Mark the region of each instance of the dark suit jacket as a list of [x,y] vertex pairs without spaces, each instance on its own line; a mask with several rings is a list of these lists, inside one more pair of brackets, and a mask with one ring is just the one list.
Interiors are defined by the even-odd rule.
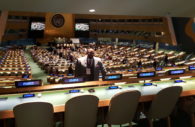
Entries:
[[[75,70],[75,77],[85,77],[87,76],[86,72],[87,64],[87,56],[86,56],[79,58],[76,63]],[[93,70],[94,68],[93,72],[94,76],[94,80],[99,80],[99,73],[101,70],[102,76],[105,76],[106,74],[106,70],[102,63],[100,58],[96,57],[94,57],[94,66]]]

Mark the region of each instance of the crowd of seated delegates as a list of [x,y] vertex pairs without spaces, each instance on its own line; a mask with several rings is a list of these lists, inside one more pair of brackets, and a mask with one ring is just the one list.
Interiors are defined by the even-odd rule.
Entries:
[[88,46],[84,45],[72,44],[57,44],[55,47],[51,46],[47,49],[46,49],[39,47],[36,46],[31,48],[31,54],[34,60],[35,61],[40,65],[42,69],[46,71],[46,73],[50,74],[61,75],[65,75],[72,74],[73,76],[74,70],[74,66],[77,59],[78,58],[83,56],[87,54],[86,53]]
[[[96,56],[101,58],[109,74],[110,73],[119,73],[124,71],[125,72],[130,69],[135,70],[142,70],[142,69],[154,67],[155,68],[161,66],[175,66],[177,60],[181,60],[184,54],[183,52],[178,54],[172,51],[167,53],[163,51],[161,51],[155,52],[155,50],[151,48],[131,47],[122,46],[118,47],[109,45],[94,45],[96,44],[85,45],[65,44],[61,43],[53,47],[49,47],[53,49],[52,50],[48,50],[39,48],[38,47],[34,47],[31,51],[36,60],[48,73],[56,76],[60,76],[61,79],[64,75],[66,75],[74,73],[74,64],[78,58],[82,57],[82,56],[86,55],[87,48],[91,48],[95,49],[96,53],[95,52]],[[65,61],[63,65],[61,61]]]
[[0,50],[0,61],[2,59],[5,53],[5,51],[4,50]]
[[[95,49],[95,54],[96,56],[101,58],[103,63],[104,64],[106,68],[108,73],[125,73],[129,72],[127,70],[137,71],[141,71],[142,69],[153,68],[155,69],[160,66],[173,66],[177,65],[175,64],[177,60],[181,60],[184,54],[184,52],[177,54],[176,53],[172,51],[167,53],[163,51],[161,51],[155,52],[155,50],[151,48],[150,49],[138,47],[127,47],[123,46],[117,47],[109,45],[98,45],[98,46],[93,44],[91,45],[80,45],[76,47],[78,48],[74,48],[74,45],[72,45],[60,44],[58,48],[54,48],[54,50],[49,54],[55,55],[59,58],[64,58],[68,64],[65,65],[67,70],[65,74],[70,74],[74,73],[74,64],[78,58],[83,56],[86,55],[86,51],[88,47]],[[51,77],[49,75],[48,81],[51,83],[60,83],[61,79],[63,79],[64,75],[59,75],[63,73],[50,72],[49,74],[52,74]],[[60,53],[64,54],[61,57]],[[59,63],[58,66],[62,66]],[[46,50],[43,51],[48,53]],[[73,58],[71,61],[70,57],[70,55],[72,59]],[[55,52],[53,51],[56,50]]]
[[54,54],[58,54],[61,58],[62,57],[71,62],[73,62],[76,60],[74,59],[82,56],[85,55],[86,49],[87,48],[83,45],[77,44],[73,44],[61,43],[59,44],[58,44],[54,47],[50,47],[49,50],[50,52],[54,52]]
[[0,76],[23,76],[28,75],[28,78],[30,74],[31,76],[31,69],[29,65],[25,56],[24,55],[24,51],[21,49],[8,49],[10,50],[6,50],[3,57],[1,58],[0,63]]
[[122,47],[107,46],[103,45],[99,47],[98,47],[96,51],[96,55],[101,58],[108,71],[118,71],[133,68],[139,69],[140,68],[146,68],[153,67],[155,68],[159,66],[174,66],[176,61],[179,59],[181,59],[184,54],[185,53],[180,54],[176,54],[173,52],[166,53],[162,51],[157,52],[156,53],[154,49],[139,48],[127,47]]
[[66,38],[62,37],[63,38],[59,37],[57,38],[53,38],[55,39],[51,42],[48,42],[48,46],[52,47],[52,46],[56,47],[58,43],[59,45],[60,43],[63,44],[61,43],[72,44],[73,43],[72,40],[69,39],[68,41]]
[[67,63],[66,59],[65,59],[61,57],[57,54],[54,51],[50,52],[46,49],[39,47],[35,47],[37,46],[33,47],[32,47],[30,51],[33,58],[39,65],[43,69],[48,73],[51,74],[65,74],[68,69],[67,66],[68,63]]
[[[187,66],[192,65],[194,65],[195,63],[195,57],[193,57],[188,60],[187,61],[186,63],[185,61],[185,65],[189,65]],[[182,60],[181,62],[183,62]]]
[[85,45],[84,45],[64,44],[66,43],[62,44],[57,44],[53,51],[51,51],[55,53],[53,54],[58,54],[59,56],[64,58],[71,63],[74,63],[76,59],[85,55],[86,53],[86,49],[90,47],[90,48],[94,48],[96,51],[96,56],[101,58],[104,64],[109,72],[118,71],[126,69],[135,68],[137,69],[142,68],[154,67],[155,68],[159,66],[175,66],[177,61],[181,61],[181,60],[185,53],[183,52],[177,54],[173,51],[166,53],[162,51],[155,52],[155,50],[151,48],[151,49],[144,48],[138,47],[127,47],[123,46],[117,47],[109,45],[99,45],[91,44],[87,46]]
[[88,45],[72,44],[64,44],[60,43],[62,44],[58,44],[54,47],[51,47],[47,50],[56,55],[59,55],[60,58],[62,58],[66,59],[67,62],[74,65],[75,61],[76,63],[77,58],[79,58],[86,55],[87,48],[89,48],[89,46]]

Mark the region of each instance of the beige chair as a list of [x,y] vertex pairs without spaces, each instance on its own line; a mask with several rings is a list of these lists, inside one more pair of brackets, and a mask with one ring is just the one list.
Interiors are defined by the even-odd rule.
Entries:
[[15,118],[16,126],[19,127],[53,127],[53,108],[52,104],[43,102],[32,102],[30,103],[26,103],[15,106],[13,110]]
[[131,122],[134,117],[141,94],[139,91],[133,90],[135,91],[129,91],[129,90],[117,94],[111,99],[108,111],[106,118],[106,123],[111,127],[113,125],[120,125],[128,123],[130,127],[132,126]]
[[66,102],[65,106],[64,123],[64,127],[94,127],[96,126],[97,118],[98,104],[99,100],[96,96],[90,95],[81,95],[83,96],[78,96],[73,98]]
[[147,119],[148,117],[150,127],[153,127],[153,119],[158,119],[167,118],[167,126],[170,127],[170,120],[169,116],[172,112],[175,106],[176,102],[177,102],[182,91],[182,87],[178,86],[171,86],[173,87],[168,87],[159,91],[157,95],[155,96],[154,100],[153,100],[148,113],[147,115]]

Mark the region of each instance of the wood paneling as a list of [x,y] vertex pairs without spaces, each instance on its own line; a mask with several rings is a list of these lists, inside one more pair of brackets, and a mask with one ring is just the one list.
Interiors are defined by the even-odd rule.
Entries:
[[110,23],[111,24],[92,24],[90,25],[90,29],[97,29],[95,28],[101,29],[105,29],[120,30],[127,30],[142,31],[151,32],[155,32],[159,31],[157,32],[165,31],[165,29],[163,25],[147,25],[139,24],[135,25],[121,24],[122,25],[118,24],[114,24]]
[[44,34],[44,40],[47,41],[51,41],[55,38],[53,37],[64,37],[69,38],[74,36],[74,18],[73,14],[61,14],[63,15],[65,20],[65,24],[62,27],[58,28],[54,27],[51,22],[52,18],[55,14],[56,13],[47,13],[46,16],[46,26]]
[[160,16],[136,16],[122,15],[101,15],[87,14],[75,14],[75,18],[78,19],[144,19],[159,18],[164,18]]
[[7,42],[6,41],[18,40],[22,39],[27,38],[27,34],[11,34],[7,35],[4,35],[3,40],[3,41]]
[[171,44],[175,46],[177,45],[177,42],[174,29],[171,17],[169,16],[165,17],[167,18],[167,23],[169,30],[169,35],[171,39]]
[[[166,17],[152,16],[138,16],[118,15],[99,15],[81,14],[75,14],[75,19],[90,19],[90,30],[115,30],[124,31],[126,30],[135,32],[139,31],[140,32],[163,32],[164,34],[164,36],[159,37],[153,36],[145,37],[144,35],[142,36],[123,35],[116,33],[106,33],[90,32],[90,37],[97,37],[95,38],[102,37],[117,38],[122,39],[137,40],[141,40],[154,42],[154,41],[167,43],[172,44],[172,37],[171,39],[168,23]],[[161,19],[161,21],[154,21],[157,19]],[[106,23],[107,20],[111,20],[107,22]],[[93,20],[94,18],[95,20],[95,21]],[[122,21],[122,22],[119,21],[123,20]]]
[[[29,18],[32,17],[45,17],[46,21],[45,22],[45,28],[46,26],[44,33],[44,38],[40,39],[37,40],[42,43],[43,43],[51,41],[55,38],[53,37],[64,37],[69,38],[74,36],[74,15],[72,14],[61,14],[63,15],[65,19],[65,23],[63,27],[59,28],[54,27],[51,23],[51,20],[55,13],[50,13],[32,12],[19,12],[11,11],[10,13],[9,11],[9,16],[25,16]],[[6,28],[6,30],[11,30],[9,29],[18,30],[23,29],[27,31],[28,33],[29,25],[29,20],[23,20],[17,19],[19,20],[8,20]],[[4,41],[11,40],[15,40],[20,39],[27,38],[27,34],[24,36],[14,35],[14,34],[12,35],[7,35],[4,37]]]
[[6,29],[15,29],[13,30],[18,29],[26,29],[28,31],[29,26],[29,22],[28,21],[18,22],[8,21],[7,24]]
[[[9,11],[8,16],[14,16],[9,18],[8,18],[6,26],[6,30],[3,32],[6,32],[4,36],[3,37],[3,41],[17,40],[29,38],[28,37],[29,22],[29,18],[32,17],[45,17],[45,13],[31,12],[23,12]],[[16,31],[13,33],[7,33],[7,31]],[[26,17],[26,19],[22,19],[21,17]],[[15,18],[18,17],[20,18]]]
[[0,17],[0,42],[1,42],[3,37],[6,26],[7,21],[8,13],[7,11],[2,11]]
[[[126,30],[133,31],[154,32],[164,32],[164,36],[160,37],[150,36],[151,37],[137,36],[132,36],[117,34],[108,34],[102,33],[94,34],[90,32],[91,37],[104,37],[117,38],[133,40],[140,40],[164,42],[167,43],[172,44],[172,38],[171,38],[167,20],[166,17],[152,16],[139,16],[117,15],[101,15],[79,14],[70,14],[60,13],[64,16],[65,20],[65,25],[59,28],[54,27],[51,23],[51,20],[55,13],[27,12],[17,12],[11,11],[10,13],[9,11],[9,16],[17,16],[38,17],[45,17],[46,21],[45,20],[45,25],[44,38],[40,39],[37,40],[42,43],[46,43],[50,41],[53,41],[54,37],[64,37],[69,38],[74,37],[74,28],[75,22],[74,24],[75,19],[141,19],[149,19],[162,19],[162,22],[134,22],[136,23],[130,22],[91,22],[90,20],[90,30],[96,29],[97,30]],[[20,23],[16,21],[8,21],[7,28],[5,29],[26,29],[27,32],[28,30],[28,20],[25,20],[21,22]],[[8,40],[13,39],[15,40],[19,38],[18,37],[14,39],[12,35],[12,37],[7,38],[4,40]],[[19,39],[22,39],[22,35],[21,38]]]
[[194,24],[194,20],[195,19],[191,18],[188,23],[187,23],[185,28],[185,32],[194,42],[195,44],[195,33],[192,28],[193,22]]
[[21,16],[34,17],[45,17],[46,13],[42,12],[27,12],[13,11],[9,11],[9,15],[12,16]]
[[166,36],[162,38],[147,37],[141,36],[133,36],[129,35],[117,34],[116,35],[112,34],[97,34],[99,35],[94,34],[90,34],[90,37],[103,37],[108,38],[106,37],[110,38],[114,38],[127,39],[132,40],[130,39],[134,40],[132,39],[137,40],[152,41],[152,42],[156,41],[157,42],[167,42],[168,38]]

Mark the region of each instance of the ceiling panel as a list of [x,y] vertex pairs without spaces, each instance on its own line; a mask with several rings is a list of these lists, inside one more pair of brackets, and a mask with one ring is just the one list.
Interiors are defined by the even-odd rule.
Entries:
[[145,16],[165,16],[169,14],[170,16],[187,17],[195,17],[195,0],[1,0],[0,3],[0,10],[21,11],[42,12],[56,12],[84,14],[89,14],[88,10],[91,9],[95,9],[96,11],[94,14],[118,15]]

